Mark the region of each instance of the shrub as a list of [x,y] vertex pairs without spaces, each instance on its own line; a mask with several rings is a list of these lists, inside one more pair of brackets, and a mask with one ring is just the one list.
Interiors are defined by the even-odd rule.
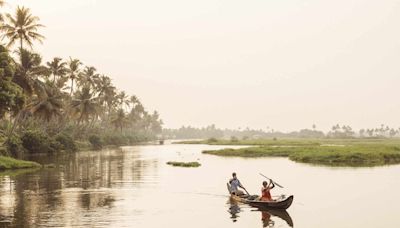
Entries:
[[23,147],[21,139],[17,136],[13,135],[7,139],[5,143],[7,150],[8,154],[12,155],[14,157],[20,157],[24,151],[24,147]]
[[238,142],[239,141],[237,137],[233,136],[232,135],[230,141],[233,142]]
[[213,137],[211,138],[210,138],[206,141],[209,143],[216,143],[219,141],[215,138]]
[[54,150],[57,145],[50,145],[53,144],[47,135],[42,132],[38,131],[35,131],[29,130],[25,132],[24,132],[21,138],[23,147],[30,153],[47,153],[54,152]]
[[62,148],[61,149],[63,150],[72,152],[77,151],[77,146],[75,142],[71,136],[67,134],[63,133],[61,134],[60,134],[55,137],[55,141],[59,143],[60,144]]
[[90,135],[89,137],[89,141],[91,144],[93,148],[97,150],[102,149],[103,145],[103,141],[100,136],[96,135]]

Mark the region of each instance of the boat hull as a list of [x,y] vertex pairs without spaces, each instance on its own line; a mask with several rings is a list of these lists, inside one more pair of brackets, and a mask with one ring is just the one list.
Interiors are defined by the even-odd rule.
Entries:
[[[242,203],[249,204],[249,205],[254,207],[264,209],[262,208],[269,209],[267,208],[274,209],[286,209],[290,207],[293,201],[293,195],[286,197],[283,199],[276,200],[272,201],[261,201],[253,196],[245,195],[239,196],[232,194],[231,195],[231,199]],[[228,183],[227,188],[228,186],[228,190],[230,193],[230,186]]]

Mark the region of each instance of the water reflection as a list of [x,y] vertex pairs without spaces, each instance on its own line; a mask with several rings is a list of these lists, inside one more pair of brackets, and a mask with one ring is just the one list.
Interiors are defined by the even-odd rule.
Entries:
[[[214,156],[202,154],[202,150],[221,149],[225,146],[195,145],[172,145],[168,144],[161,146],[137,146],[120,149],[60,155],[52,157],[37,157],[33,159],[45,164],[54,163],[56,168],[18,172],[0,173],[0,227],[144,227],[148,228],[171,227],[177,228],[232,227],[238,228],[257,227],[293,227],[293,222],[289,215],[280,211],[260,211],[246,205],[227,203],[225,183],[227,174],[237,171],[246,182],[246,187],[250,190],[259,189],[260,177],[256,174],[263,171],[285,183],[285,189],[279,189],[281,194],[295,194],[298,200],[288,210],[296,221],[296,227],[320,227],[333,228],[340,227],[345,219],[347,227],[400,227],[400,221],[395,219],[400,209],[400,200],[392,195],[397,195],[400,190],[400,165],[387,167],[367,168],[363,169],[314,167],[293,162],[285,158],[272,158],[248,159]],[[200,159],[202,167],[189,169],[167,166],[166,161],[193,161]],[[340,192],[343,185],[348,186],[340,197],[331,197],[335,193]],[[368,208],[384,208],[374,211],[374,216],[364,216],[369,213]],[[379,200],[369,200],[378,192],[385,192],[379,195]],[[371,185],[371,180],[380,180],[378,185]]]
[[[287,211],[286,210],[264,209],[256,209],[250,208],[251,213],[252,212],[260,212],[261,214],[262,227],[271,227],[269,228],[275,227],[275,219],[276,217],[286,222],[286,223],[289,227],[293,227],[293,221],[291,217]],[[237,222],[238,220],[239,215],[238,214],[242,211],[239,204],[235,201],[231,199],[230,198],[228,202],[229,208],[228,212],[229,212],[231,216],[230,218],[233,222]]]
[[157,170],[157,161],[142,159],[137,159],[133,153],[127,160],[125,151],[119,150],[112,150],[99,152],[84,152],[73,154],[66,154],[54,156],[34,157],[30,158],[43,164],[52,163],[57,167],[53,169],[34,170],[30,172],[23,172],[16,175],[4,174],[0,182],[0,227],[25,227],[38,226],[61,227],[77,225],[90,225],[95,220],[91,218],[97,217],[96,224],[109,225],[111,221],[102,220],[97,218],[106,218],[101,214],[107,215],[114,206],[116,196],[112,188],[117,187],[132,187],[137,183],[141,183],[149,167]]
[[261,212],[261,216],[263,223],[263,227],[274,227],[275,223],[273,219],[271,218],[276,217],[277,217],[285,221],[289,227],[293,227],[293,221],[291,217],[287,211],[286,210],[282,210],[264,209],[257,210]]
[[238,215],[240,212],[241,211],[239,206],[238,203],[231,199],[229,199],[229,209],[228,211],[231,215],[230,219],[231,218],[233,222],[236,222],[238,217],[239,217]]

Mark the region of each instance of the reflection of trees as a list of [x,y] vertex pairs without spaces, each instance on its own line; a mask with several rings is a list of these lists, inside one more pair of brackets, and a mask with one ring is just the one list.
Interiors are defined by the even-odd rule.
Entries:
[[[12,180],[0,180],[0,220],[3,216],[10,215],[11,221],[10,227],[22,227],[39,226],[45,224],[51,224],[55,226],[68,226],[70,221],[76,221],[76,216],[97,216],[106,215],[112,208],[115,200],[114,191],[109,191],[109,188],[117,188],[132,184],[139,186],[148,180],[148,172],[157,170],[157,160],[142,160],[139,153],[125,152],[121,150],[110,150],[106,151],[82,152],[78,153],[58,155],[53,157],[35,158],[35,160],[44,163],[56,163],[56,169],[44,169],[32,173],[22,174],[15,177],[8,177]],[[12,204],[8,203],[11,199]]]

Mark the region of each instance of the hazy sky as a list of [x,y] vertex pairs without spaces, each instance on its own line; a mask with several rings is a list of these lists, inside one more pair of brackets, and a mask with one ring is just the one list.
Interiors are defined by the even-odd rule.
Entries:
[[37,45],[36,49],[40,51],[46,61],[55,56],[80,58],[85,64],[95,66],[98,70],[111,76],[115,85],[131,94],[136,94],[149,110],[158,109],[167,127],[178,127],[182,125],[201,126],[214,123],[219,127],[235,128],[239,127],[264,128],[269,127],[286,131],[309,127],[315,123],[319,129],[325,130],[337,123],[350,125],[355,128],[374,127],[383,123],[400,127],[400,0],[337,0],[333,1],[313,0],[144,0],[9,0],[8,12],[18,4],[30,7],[47,27],[41,31],[47,38],[44,45]]

